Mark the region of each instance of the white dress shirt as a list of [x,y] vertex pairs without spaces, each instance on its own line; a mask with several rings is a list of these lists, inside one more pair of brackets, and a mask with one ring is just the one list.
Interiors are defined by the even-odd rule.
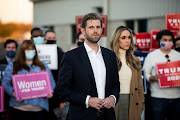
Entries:
[[91,64],[95,79],[98,96],[98,98],[103,99],[105,98],[105,90],[106,74],[106,69],[102,54],[101,48],[99,46],[98,50],[97,55],[94,49],[93,51],[84,41],[84,45],[86,50]]
[[[99,46],[97,54],[96,54],[95,50],[92,50],[86,43],[85,41],[84,44],[84,45],[90,61],[94,75],[95,79],[96,85],[98,96],[98,98],[103,99],[105,98],[105,92],[106,76],[106,69],[104,61],[102,54],[102,52],[100,46],[98,45]],[[87,108],[89,107],[88,102],[88,101],[90,97],[90,95],[87,95],[85,103]],[[116,104],[116,99],[114,95],[110,95],[114,97],[115,101]]]

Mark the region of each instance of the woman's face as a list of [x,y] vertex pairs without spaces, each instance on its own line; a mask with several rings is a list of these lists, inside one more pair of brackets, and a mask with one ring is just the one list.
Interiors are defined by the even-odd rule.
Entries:
[[32,50],[36,50],[31,46],[29,46],[29,47],[25,49],[25,53]]
[[128,50],[130,46],[131,42],[131,35],[129,31],[128,30],[124,30],[121,34],[119,38],[119,45],[121,49]]

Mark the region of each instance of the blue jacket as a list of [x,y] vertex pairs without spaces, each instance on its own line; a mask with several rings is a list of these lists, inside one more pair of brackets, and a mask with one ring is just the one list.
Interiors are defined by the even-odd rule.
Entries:
[[[48,111],[49,111],[49,109],[48,98],[44,97],[42,98],[38,98],[26,100],[24,100],[21,102],[15,101],[17,100],[13,97],[13,93],[14,89],[13,89],[11,76],[13,71],[13,63],[9,63],[5,70],[3,78],[2,85],[4,86],[5,92],[9,94],[10,96],[10,101],[9,106],[20,106],[26,104],[28,104],[38,106],[43,108]],[[18,74],[27,73],[35,72],[39,72],[42,71],[41,68],[33,65],[32,67],[31,64],[26,64],[30,67],[30,71],[28,72],[27,70],[23,69],[20,71],[18,71]],[[52,88],[54,90],[56,85],[55,84],[54,78],[53,77],[51,71],[47,65],[48,64],[42,63],[45,65],[46,71],[50,71],[49,72]]]

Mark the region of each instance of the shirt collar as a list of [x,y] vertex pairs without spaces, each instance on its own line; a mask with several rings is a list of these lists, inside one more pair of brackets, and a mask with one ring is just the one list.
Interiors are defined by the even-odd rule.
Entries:
[[[86,42],[84,42],[84,46],[87,52],[88,53],[92,51],[95,51],[89,47]],[[99,46],[97,54],[100,52],[101,52],[101,49],[98,43],[98,48]]]
[[[5,56],[6,59],[8,64],[11,62],[12,62],[9,58]],[[13,59],[13,63],[15,60],[16,59]]]

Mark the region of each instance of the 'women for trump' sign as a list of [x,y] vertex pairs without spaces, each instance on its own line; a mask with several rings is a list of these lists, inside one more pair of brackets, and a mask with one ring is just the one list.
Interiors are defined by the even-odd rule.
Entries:
[[52,88],[50,80],[49,72],[48,71],[44,71],[42,72],[38,72],[22,74],[12,75],[12,78],[14,90],[15,92],[16,100],[22,99],[23,100],[36,98],[45,97],[49,95],[52,95]]
[[160,80],[159,78],[159,82],[160,88],[173,87],[175,87],[180,86],[180,61],[174,61],[172,62],[168,62],[164,63],[156,64],[157,70],[157,74],[161,75]]
[[4,112],[4,86],[0,86],[0,112]]

